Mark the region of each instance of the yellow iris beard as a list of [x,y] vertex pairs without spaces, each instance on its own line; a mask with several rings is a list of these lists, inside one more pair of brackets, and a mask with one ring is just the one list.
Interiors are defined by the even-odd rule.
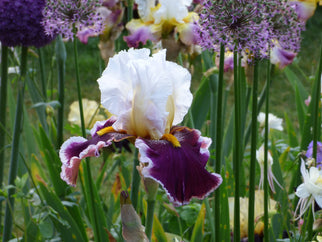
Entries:
[[175,148],[181,147],[180,143],[176,137],[174,135],[170,134],[164,134],[161,139],[169,141]]
[[107,133],[114,132],[115,132],[115,131],[112,126],[108,126],[110,127],[106,127],[96,132],[99,136],[101,136]]

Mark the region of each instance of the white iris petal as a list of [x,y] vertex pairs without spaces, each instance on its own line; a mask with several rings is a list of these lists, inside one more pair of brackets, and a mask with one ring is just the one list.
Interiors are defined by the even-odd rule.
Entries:
[[174,19],[178,22],[183,22],[183,18],[184,18],[188,15],[188,11],[187,7],[191,5],[192,0],[161,0],[159,1],[161,6],[154,14],[155,23],[158,24],[163,20],[170,20]]
[[184,68],[175,63],[170,62],[165,59],[166,54],[165,50],[159,52],[151,57],[149,57],[150,50],[146,49],[137,50],[131,49],[127,52],[123,51],[112,58],[102,76],[98,81],[102,95],[101,99],[104,107],[117,117],[117,121],[113,124],[113,128],[117,130],[125,130],[130,134],[142,137],[146,137],[154,139],[160,139],[164,133],[168,133],[172,125],[180,123],[190,107],[192,100],[192,95],[190,91],[190,87],[191,77],[189,72]]

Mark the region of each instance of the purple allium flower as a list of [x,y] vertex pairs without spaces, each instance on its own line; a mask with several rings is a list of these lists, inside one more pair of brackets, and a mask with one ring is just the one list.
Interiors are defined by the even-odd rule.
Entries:
[[54,36],[47,36],[41,23],[43,16],[42,12],[45,6],[45,0],[0,0],[0,40],[2,43],[4,45],[12,47],[20,45],[25,46],[31,46],[40,47],[45,45],[52,41]]
[[211,49],[219,52],[220,44],[224,44],[228,50],[233,51],[236,49],[240,52],[247,50],[252,53],[259,53],[260,49],[265,49],[270,38],[268,31],[269,24],[263,17],[263,12],[267,7],[264,3],[264,1],[256,1],[252,0],[248,1],[237,0],[239,1],[219,0],[208,0],[203,2],[203,8],[200,17],[200,28],[198,29],[200,38],[200,45],[207,49]]
[[284,0],[259,1],[251,0],[247,1],[243,0],[204,0],[199,23],[200,25],[198,29],[200,46],[219,52],[220,44],[224,44],[227,50],[232,51],[236,50],[240,53],[250,56],[263,57],[268,57],[268,48],[274,46],[278,43],[284,49],[289,50],[298,51],[299,47],[300,33],[304,26],[299,21],[293,8]]
[[100,33],[103,28],[103,19],[97,11],[98,7],[102,6],[102,0],[59,0],[61,1],[53,0],[47,0],[47,4],[44,10],[44,19],[43,23],[45,30],[48,35],[61,34],[64,38],[69,39],[73,39],[74,34],[79,31],[86,27],[93,27],[95,32]]
[[[322,143],[318,141],[317,144],[317,152],[316,163],[316,167],[321,168],[322,168]],[[313,158],[313,141],[311,141],[306,152],[305,156],[308,158]]]
[[284,0],[272,0],[272,7],[270,12],[268,12],[268,18],[270,25],[270,30],[271,40],[270,44],[272,47],[276,45],[282,49],[294,52],[298,52],[300,48],[301,35],[301,31],[304,30],[304,22],[300,20],[300,19],[295,10],[290,3]]

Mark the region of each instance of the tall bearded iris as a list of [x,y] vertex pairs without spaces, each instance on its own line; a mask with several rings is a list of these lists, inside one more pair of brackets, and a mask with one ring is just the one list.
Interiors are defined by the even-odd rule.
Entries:
[[210,138],[200,136],[200,131],[177,125],[182,121],[192,102],[192,95],[190,89],[191,74],[184,68],[172,62],[166,61],[166,54],[164,50],[150,57],[150,51],[147,49],[123,51],[111,58],[107,67],[98,81],[101,92],[102,105],[114,115],[110,120],[97,122],[92,130],[92,139],[88,140],[80,137],[72,137],[63,144],[60,151],[60,157],[63,164],[61,178],[71,185],[75,186],[80,160],[89,156],[98,156],[101,148],[126,139],[133,141],[140,154],[141,168],[142,177],[154,179],[164,188],[171,202],[175,205],[187,204],[194,197],[202,199],[219,186],[223,180],[220,175],[208,172],[205,168],[209,155],[208,148],[211,142]]

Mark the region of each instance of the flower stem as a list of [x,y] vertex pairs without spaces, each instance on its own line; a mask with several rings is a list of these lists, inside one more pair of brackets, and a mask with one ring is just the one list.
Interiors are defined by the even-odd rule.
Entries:
[[253,83],[252,94],[252,121],[251,132],[252,136],[251,143],[251,157],[249,177],[249,195],[248,228],[248,241],[252,242],[253,240],[254,242],[254,217],[255,195],[255,182],[256,160],[256,154],[257,134],[258,130],[257,129],[257,108],[258,100],[257,102],[258,92],[258,59],[255,58],[254,69]]
[[63,133],[64,113],[64,105],[65,99],[64,94],[65,72],[66,52],[65,46],[61,36],[60,35],[57,37],[55,49],[56,47],[56,54],[58,69],[58,91],[60,107],[58,109],[57,133],[57,141],[56,148],[59,149],[63,142]]
[[[0,126],[1,124],[0,131],[0,186],[2,186],[3,180],[3,175],[5,159],[5,153],[6,121],[6,116],[7,94],[8,72],[8,47],[6,46],[2,46],[1,59],[1,86],[0,107],[1,112],[0,119]],[[1,228],[2,220],[2,213],[0,213],[0,226]],[[2,203],[0,203],[0,211],[2,211]]]
[[[216,154],[216,158],[215,169],[216,173],[221,174],[221,170],[222,144],[222,127],[223,105],[223,88],[224,82],[223,78],[224,70],[224,59],[225,49],[223,44],[221,44],[220,51],[220,56],[219,75],[217,95],[217,111],[216,120],[217,118],[216,127],[216,148],[215,150]],[[221,241],[221,234],[220,229],[221,231],[220,224],[221,226],[220,205],[220,199],[221,201],[220,194],[220,186],[215,192],[215,241]],[[211,124],[213,125],[215,120],[211,120]]]
[[269,200],[268,194],[269,190],[268,183],[268,140],[269,128],[268,124],[269,108],[269,95],[271,72],[271,65],[270,61],[268,61],[267,66],[267,82],[266,93],[265,114],[265,124],[264,145],[264,179],[263,183],[264,187],[264,241],[269,241],[268,226],[268,198]]
[[44,101],[45,103],[47,100],[47,87],[46,83],[44,62],[43,49],[41,48],[37,48],[37,50],[39,58],[40,75],[42,91],[42,93]]
[[131,198],[132,204],[135,210],[137,210],[138,198],[139,189],[140,181],[140,176],[136,168],[139,164],[138,155],[138,151],[139,150],[135,149],[133,161],[132,181],[131,188],[131,192],[130,196]]
[[83,109],[82,101],[81,88],[79,73],[78,58],[77,43],[76,36],[74,36],[73,44],[74,50],[74,58],[76,75],[77,89],[78,98],[80,115],[81,125],[82,136],[85,137],[86,137],[85,125]]
[[[17,174],[18,164],[19,145],[21,132],[23,121],[23,105],[25,85],[25,78],[27,70],[27,61],[28,47],[22,47],[21,59],[20,78],[18,82],[18,90],[16,108],[15,118],[14,125],[13,136],[11,148],[11,153],[9,173],[8,185],[13,185]],[[9,240],[11,236],[13,218],[14,204],[14,197],[12,196],[15,192],[15,188],[8,188],[8,199],[6,203],[4,222],[3,235],[3,240],[4,242]]]
[[152,231],[153,223],[154,212],[155,204],[155,199],[147,200],[147,214],[146,221],[145,232],[148,239],[151,240]]
[[[99,201],[95,199],[94,189],[95,183],[94,185],[93,179],[91,175],[91,169],[88,157],[83,164],[84,172],[84,186],[85,196],[88,206],[88,210],[90,217],[92,227],[93,225],[94,237],[95,241],[102,241],[101,229],[99,227],[98,210],[99,212],[98,205]],[[74,45],[74,56],[76,76],[77,88],[78,97],[80,114],[82,137],[86,137],[85,125],[84,118],[82,101],[81,90],[78,62],[78,58],[77,43],[76,36],[74,36],[73,47]]]
[[233,163],[234,161],[233,169],[234,167],[235,183],[234,206],[234,242],[240,242],[240,202],[239,198],[240,194],[240,170],[239,172],[240,166],[240,162],[242,158],[241,153],[241,117],[240,104],[241,106],[240,97],[240,84],[238,79],[239,69],[238,62],[239,57],[237,51],[234,51],[234,84],[235,114],[235,123],[234,132],[235,130],[234,156]]

